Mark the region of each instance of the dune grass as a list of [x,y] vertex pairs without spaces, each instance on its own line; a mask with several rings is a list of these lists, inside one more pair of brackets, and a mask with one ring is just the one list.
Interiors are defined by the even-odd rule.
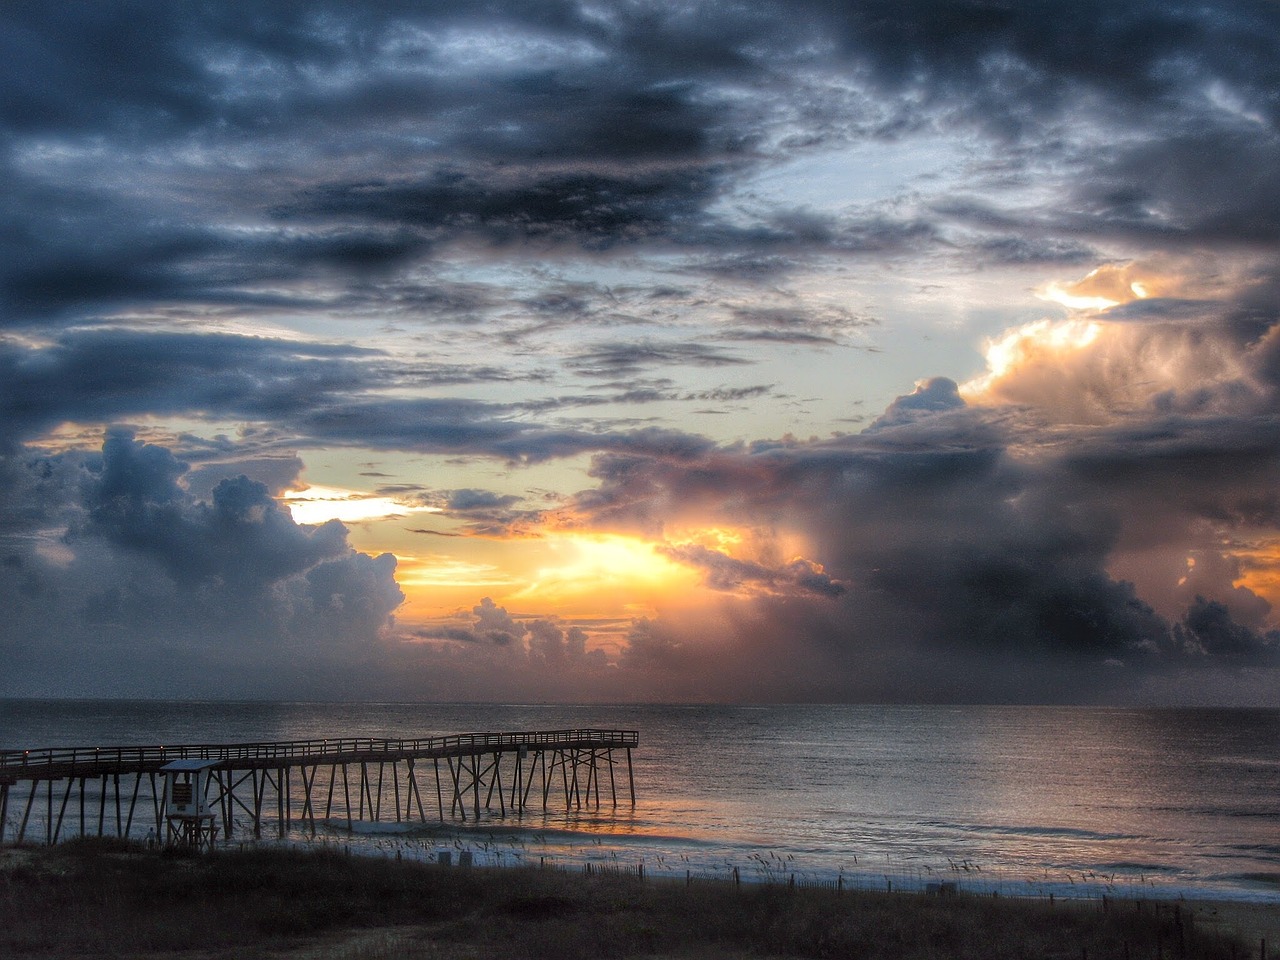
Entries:
[[[1258,951],[1217,932],[1198,928],[1188,911],[1148,903],[1068,904],[1003,898],[792,889],[756,884],[657,882],[624,876],[522,868],[470,870],[333,853],[266,849],[188,857],[152,853],[116,841],[79,841],[10,857],[0,873],[0,957],[186,956],[191,957],[500,957],[564,960],[643,957],[1012,958],[1244,960]],[[359,930],[395,932],[380,938],[352,938]]]

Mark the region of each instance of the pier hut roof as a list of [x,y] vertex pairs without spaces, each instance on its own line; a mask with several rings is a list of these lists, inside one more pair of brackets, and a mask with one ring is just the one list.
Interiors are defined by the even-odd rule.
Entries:
[[190,759],[180,759],[169,762],[160,768],[161,771],[196,771],[205,770],[217,765],[220,761],[216,759],[208,759],[192,758]]

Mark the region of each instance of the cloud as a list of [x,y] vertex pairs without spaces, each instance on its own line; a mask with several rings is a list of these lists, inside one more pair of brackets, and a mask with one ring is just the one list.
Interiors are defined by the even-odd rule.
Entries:
[[1209,656],[1242,663],[1256,662],[1275,663],[1280,649],[1280,631],[1271,631],[1263,635],[1235,622],[1224,604],[1197,596],[1183,620],[1175,628],[1175,634],[1191,655]]
[[658,548],[659,552],[677,561],[700,569],[704,572],[708,585],[714,590],[733,591],[748,587],[772,593],[804,592],[828,596],[839,596],[846,588],[826,574],[821,565],[805,559],[797,557],[778,567],[770,567],[760,563],[731,557],[725,553],[697,544],[683,545],[663,545]]
[[50,342],[33,344],[0,340],[0,370],[6,385],[0,396],[0,444],[29,439],[65,421],[109,422],[116,419],[200,411],[214,415],[268,419],[300,412],[325,399],[360,389],[371,375],[365,363],[378,356],[378,351],[351,346],[335,346],[230,335],[167,333],[98,330],[67,332]]
[[[51,344],[0,343],[0,372],[7,375],[6,391],[0,397],[0,442],[11,445],[79,417],[94,422],[195,411],[211,420],[248,418],[274,424],[295,447],[342,445],[483,455],[535,462],[603,448],[660,449],[706,445],[686,434],[655,428],[628,431],[531,425],[515,418],[512,406],[475,400],[435,398],[367,399],[376,390],[396,385],[416,371],[387,363],[379,351],[359,347],[319,345],[230,335],[133,333],[126,330],[65,333]],[[672,356],[704,357],[702,351],[671,347]],[[430,372],[418,370],[417,383],[430,382]],[[459,381],[450,373],[438,380],[445,384]]]
[[[1234,436],[1200,437],[1185,429],[1173,434],[1100,433],[1081,448],[1024,432],[1020,421],[960,409],[955,384],[934,382],[895,402],[873,430],[837,439],[726,450],[681,463],[601,456],[592,469],[600,488],[580,494],[571,506],[586,523],[656,535],[668,526],[692,521],[738,529],[761,526],[801,532],[830,589],[820,604],[800,590],[778,590],[777,570],[728,551],[693,546],[664,549],[706,570],[711,585],[727,592],[754,583],[771,587],[722,602],[716,643],[708,642],[706,622],[686,626],[687,611],[639,627],[623,660],[634,667],[720,677],[714,686],[727,697],[751,687],[745,674],[770,677],[779,657],[786,657],[791,675],[769,688],[796,696],[941,698],[1042,699],[1107,696],[1187,667],[1186,650],[1194,650],[1198,668],[1270,665],[1271,635],[1257,629],[1270,609],[1254,592],[1238,586],[1238,561],[1181,584],[1185,568],[1146,578],[1143,591],[1111,573],[1163,543],[1172,548],[1272,526],[1273,484],[1280,468],[1264,422],[1237,425]],[[1253,468],[1239,471],[1243,439],[1252,429],[1257,457]],[[744,668],[737,688],[724,676],[726,659]],[[1215,593],[1212,602],[1189,592],[1199,586]],[[1164,615],[1143,597],[1157,596]]]
[[567,366],[583,377],[611,377],[632,375],[647,367],[675,364],[702,367],[714,367],[740,365],[751,362],[745,358],[696,343],[663,343],[652,341],[637,341],[600,344],[581,351],[567,361]]
[[470,622],[460,617],[440,621],[418,629],[401,666],[415,675],[432,674],[442,675],[455,693],[463,691],[469,696],[484,696],[484,690],[512,691],[536,689],[550,695],[625,698],[625,686],[617,686],[617,677],[609,678],[610,664],[603,650],[588,647],[588,633],[577,625],[565,626],[554,618],[516,617],[486,596],[472,609]]
[[947,411],[961,409],[965,406],[965,401],[961,398],[956,382],[944,377],[935,377],[918,383],[912,394],[897,397],[881,417],[869,427],[872,431],[913,422],[920,418]]
[[457,512],[466,512],[480,510],[505,509],[520,501],[520,497],[513,495],[500,495],[493,492],[469,488],[450,491],[446,503],[446,509]]
[[[117,6],[75,1],[9,11],[0,50],[0,539],[0,599],[17,614],[0,639],[16,690],[43,690],[71,664],[84,688],[142,677],[233,677],[239,691],[267,690],[283,670],[293,690],[346,690],[345,678],[396,683],[405,694],[571,689],[550,666],[572,662],[614,696],[1089,698],[1172,674],[1267,670],[1273,648],[1280,380],[1280,21],[1273,6],[1248,0],[999,5],[912,0],[684,7],[658,4],[337,2],[173,5],[147,0]],[[674,599],[634,626],[606,673],[573,623],[510,614],[492,598],[440,627],[438,645],[387,640],[399,599],[393,559],[354,551],[341,524],[301,527],[273,500],[305,470],[366,452],[403,454],[423,471],[484,459],[504,468],[590,461],[588,487],[544,512],[522,509],[509,489],[419,487],[471,534],[502,536],[548,523],[640,534],[704,573],[711,591],[693,611]],[[848,424],[847,407],[865,401],[885,410],[864,433],[774,440],[738,420],[723,439],[695,432],[729,404],[803,436]],[[824,426],[794,425],[794,397],[822,394]],[[711,523],[747,532],[734,546],[676,536]],[[970,347],[986,334],[985,367],[975,377]],[[1051,302],[1040,309],[1017,298],[1031,289]]]
[[126,431],[112,431],[97,458],[67,453],[33,462],[7,458],[9,473],[41,478],[8,491],[44,502],[38,509],[13,511],[2,541],[8,567],[21,575],[0,578],[11,620],[3,639],[12,667],[4,687],[9,695],[45,695],[77,689],[105,694],[255,694],[285,682],[303,690],[362,659],[375,659],[403,595],[395,581],[395,557],[360,554],[347,543],[347,530],[335,521],[316,527],[299,527],[261,484],[243,477],[220,481],[208,501],[195,499],[179,483],[188,468],[166,449],[137,441]]

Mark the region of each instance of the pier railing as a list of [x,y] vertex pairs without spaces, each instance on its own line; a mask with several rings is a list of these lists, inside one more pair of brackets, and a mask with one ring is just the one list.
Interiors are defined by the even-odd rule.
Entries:
[[0,751],[0,777],[64,777],[100,771],[105,766],[118,773],[152,770],[176,759],[215,759],[234,766],[275,766],[282,762],[292,765],[309,760],[324,763],[437,758],[509,751],[524,748],[548,749],[584,747],[625,748],[638,746],[638,731],[586,728],[549,731],[458,734],[408,739],[358,737],[214,744],[196,744],[90,747],[59,747]]
[[455,734],[408,739],[346,737],[267,742],[0,749],[0,843],[36,836],[51,844],[68,834],[131,837],[143,823],[156,837],[185,815],[169,813],[169,786],[178,791],[174,761],[198,760],[204,773],[197,782],[203,795],[201,834],[210,844],[220,828],[204,820],[218,818],[224,841],[245,829],[260,837],[267,822],[272,820],[280,837],[301,826],[314,835],[320,827],[382,821],[479,820],[483,814],[562,809],[568,814],[620,803],[615,767],[625,762],[624,796],[636,803],[631,753],[640,744],[637,730],[581,728],[545,731]]

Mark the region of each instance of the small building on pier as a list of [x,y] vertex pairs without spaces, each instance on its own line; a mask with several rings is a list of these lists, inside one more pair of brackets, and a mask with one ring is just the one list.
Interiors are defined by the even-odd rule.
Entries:
[[208,794],[211,769],[219,763],[217,759],[179,759],[164,765],[159,770],[166,776],[164,817],[167,824],[166,845],[185,847],[196,850],[212,848],[217,832],[216,812],[209,807]]

